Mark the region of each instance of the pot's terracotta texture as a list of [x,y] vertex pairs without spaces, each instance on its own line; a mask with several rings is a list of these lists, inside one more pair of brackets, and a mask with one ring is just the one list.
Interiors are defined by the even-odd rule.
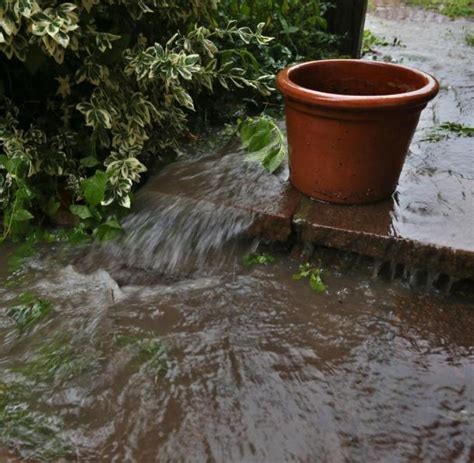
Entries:
[[289,149],[290,179],[296,188],[313,198],[335,203],[356,204],[378,201],[390,196],[396,187],[407,152],[421,113],[428,101],[435,97],[439,89],[439,85],[435,78],[426,73],[399,65],[361,60],[322,60],[295,65],[280,72],[277,77],[277,86],[284,96]]

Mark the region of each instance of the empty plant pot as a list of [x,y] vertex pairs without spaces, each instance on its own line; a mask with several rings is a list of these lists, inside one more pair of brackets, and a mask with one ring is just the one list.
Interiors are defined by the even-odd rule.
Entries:
[[315,61],[292,66],[280,72],[277,77],[277,85],[284,97],[289,150],[290,180],[297,189],[313,198],[334,203],[357,204],[373,202],[389,197],[395,190],[409,146],[419,120],[420,114],[430,100],[435,97],[439,89],[438,81],[430,75],[404,66],[370,61],[342,59]]

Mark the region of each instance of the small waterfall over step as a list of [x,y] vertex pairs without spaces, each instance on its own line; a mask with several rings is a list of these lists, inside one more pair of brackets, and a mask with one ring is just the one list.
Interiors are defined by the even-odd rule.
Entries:
[[137,195],[133,211],[123,222],[124,236],[115,241],[96,247],[88,258],[90,265],[98,259],[108,268],[127,268],[158,273],[172,277],[194,272],[219,269],[223,265],[231,265],[251,249],[253,240],[246,233],[254,222],[255,216],[251,208],[261,201],[268,202],[268,196],[274,187],[287,180],[288,173],[286,168],[278,175],[269,175],[259,164],[247,162],[244,152],[236,150],[226,154],[183,160],[170,165],[150,180]]
[[224,263],[229,256],[235,254],[244,241],[241,236],[253,223],[253,215],[249,212],[179,196],[172,196],[156,193],[150,198],[148,207],[127,217],[123,225],[126,234],[123,240],[106,245],[107,251],[129,267],[158,271],[163,273],[172,274],[197,268],[202,269],[210,265],[217,266]]

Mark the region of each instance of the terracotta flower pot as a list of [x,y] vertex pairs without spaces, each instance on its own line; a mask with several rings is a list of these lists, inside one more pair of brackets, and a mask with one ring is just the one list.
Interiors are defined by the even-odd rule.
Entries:
[[277,77],[277,86],[284,96],[289,149],[290,180],[297,189],[313,198],[335,203],[356,204],[372,202],[389,197],[395,190],[410,143],[418,122],[420,114],[430,100],[435,97],[439,89],[438,81],[426,73],[399,65],[369,61],[348,59],[315,61],[292,66],[280,72]]

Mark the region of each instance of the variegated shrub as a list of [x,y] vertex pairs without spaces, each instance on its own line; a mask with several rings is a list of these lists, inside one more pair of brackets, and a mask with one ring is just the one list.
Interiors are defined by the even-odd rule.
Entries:
[[[132,188],[140,179],[152,157],[174,150],[189,126],[189,118],[198,115],[206,96],[222,94],[224,89],[247,89],[247,95],[269,93],[272,78],[261,71],[255,58],[249,59],[249,48],[258,53],[271,40],[263,34],[263,23],[253,30],[222,18],[215,0],[72,0],[0,0],[0,206],[3,210],[3,237],[22,231],[28,223],[56,213],[59,208],[68,208],[87,224],[110,223],[100,230],[103,235],[116,228],[116,222],[106,218],[129,206]],[[197,109],[196,98],[201,102]]]
[[[108,237],[119,229],[117,217],[130,207],[132,191],[153,159],[163,157],[175,152],[192,127],[202,127],[219,112],[226,111],[234,115],[235,102],[262,100],[262,95],[270,94],[274,71],[290,61],[316,55],[333,38],[324,32],[325,21],[320,17],[328,2],[313,0],[0,0],[0,213],[3,223],[0,239],[25,232],[31,223],[42,223],[47,216],[65,216],[57,212],[72,211],[85,229],[95,229],[97,237]],[[264,35],[264,27],[279,39],[274,41]]]

